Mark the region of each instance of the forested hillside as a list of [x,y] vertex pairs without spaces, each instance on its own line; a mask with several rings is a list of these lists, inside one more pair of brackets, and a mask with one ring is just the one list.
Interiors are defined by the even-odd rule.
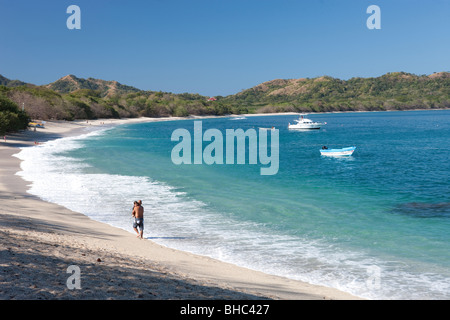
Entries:
[[[343,80],[326,76],[316,78],[280,79],[269,81],[229,96],[217,96],[213,99],[194,93],[183,93],[179,94],[157,91],[145,91],[113,81],[108,81],[90,78],[84,79],[69,75],[47,85],[39,86],[16,80],[10,80],[0,75],[0,132],[22,128],[26,118],[45,120],[57,119],[62,120],[134,117],[146,116],[150,117],[204,115],[219,115],[249,113],[289,112],[369,111],[450,108],[450,73],[442,72],[420,76],[403,72],[393,72],[374,78],[355,78]],[[23,106],[25,113],[20,110]]]
[[377,78],[353,78],[345,81],[327,76],[309,79],[305,78],[288,80],[280,79],[266,82],[231,96],[226,97],[221,101],[230,105],[243,105],[253,110],[269,112],[291,111],[310,112],[345,111],[401,110],[414,109],[450,108],[450,73],[443,72],[420,76],[402,72],[389,73]]

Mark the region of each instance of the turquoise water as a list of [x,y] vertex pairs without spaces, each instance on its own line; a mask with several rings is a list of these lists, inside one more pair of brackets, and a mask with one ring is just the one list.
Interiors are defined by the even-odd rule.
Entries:
[[[450,299],[450,182],[449,177],[450,111],[430,111],[323,114],[308,115],[310,119],[328,123],[320,130],[301,132],[289,131],[286,125],[297,117],[290,115],[248,117],[240,120],[229,118],[202,119],[203,130],[215,127],[225,133],[225,129],[272,127],[279,129],[279,172],[271,176],[260,176],[261,164],[224,165],[174,165],[171,159],[171,150],[177,143],[170,140],[172,131],[184,127],[193,134],[193,120],[171,121],[126,125],[51,144],[34,149],[47,154],[46,163],[39,163],[40,168],[54,166],[46,175],[46,185],[35,183],[31,191],[47,200],[57,202],[94,218],[131,231],[129,212],[133,200],[142,199],[146,210],[146,237],[167,246],[205,255],[269,273],[338,288],[362,297],[377,299]],[[344,158],[321,157],[319,150],[324,144],[331,148],[357,146],[354,156]],[[90,212],[89,204],[100,199],[102,203],[108,203],[104,213]],[[30,173],[28,179],[35,181],[39,178]],[[61,182],[62,172],[68,181]]]

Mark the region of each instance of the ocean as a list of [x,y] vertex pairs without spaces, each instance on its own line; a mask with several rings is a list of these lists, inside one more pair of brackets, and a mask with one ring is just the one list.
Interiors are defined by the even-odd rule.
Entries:
[[[45,200],[59,204],[97,220],[132,232],[131,210],[134,200],[142,199],[145,210],[145,228],[144,237],[165,246],[207,256],[263,272],[335,288],[369,299],[450,299],[450,110],[428,111],[366,112],[309,114],[308,119],[328,123],[318,131],[290,131],[286,126],[299,116],[290,115],[231,117],[154,122],[107,127],[78,136],[59,139],[32,148],[23,148],[17,156],[22,160],[20,176],[32,182],[29,192]],[[172,151],[178,142],[170,139],[176,129],[185,129],[194,135],[194,121],[201,121],[202,130],[216,129],[224,135],[227,129],[255,129],[272,126],[279,130],[279,167],[276,174],[261,176],[262,163],[229,164],[173,164]],[[322,157],[319,150],[325,145],[331,148],[357,146],[353,156],[342,158]],[[203,142],[203,149],[211,142]]]

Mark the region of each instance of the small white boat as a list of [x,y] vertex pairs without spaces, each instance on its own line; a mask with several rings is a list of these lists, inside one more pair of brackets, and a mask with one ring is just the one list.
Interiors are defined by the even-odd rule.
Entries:
[[304,130],[308,130],[321,129],[319,128],[327,123],[323,123],[315,122],[309,119],[304,117],[305,113],[304,115],[300,115],[300,118],[297,120],[293,120],[296,122],[293,124],[289,123],[288,128],[291,129]]
[[237,117],[233,117],[229,120],[241,120],[248,119],[244,116],[241,116]]
[[337,157],[342,156],[351,156],[355,150],[357,148],[353,146],[352,147],[348,147],[339,149],[329,149],[326,147],[322,147],[322,149],[320,151],[321,155],[324,156],[333,156]]

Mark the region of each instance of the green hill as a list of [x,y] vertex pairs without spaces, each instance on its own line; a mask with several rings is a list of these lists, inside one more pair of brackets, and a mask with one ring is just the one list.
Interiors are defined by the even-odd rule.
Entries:
[[104,97],[109,96],[120,95],[135,92],[142,91],[136,88],[118,83],[117,81],[107,81],[98,79],[90,78],[86,79],[78,78],[73,75],[68,75],[56,81],[45,86],[45,87],[55,91],[59,93],[70,93],[82,89],[94,90],[99,92],[100,96]]
[[12,87],[25,86],[30,85],[26,83],[18,80],[12,80],[8,79],[1,75],[0,76],[0,86]]
[[450,108],[450,73],[443,72],[419,76],[403,72],[394,72],[375,78],[353,78],[346,81],[326,76],[310,79],[306,78],[285,80],[279,79],[266,82],[233,95],[224,98],[222,102],[237,106],[244,105],[251,109],[260,112],[298,111],[303,112],[394,110],[439,108]]
[[190,93],[176,94],[165,92],[143,91],[133,87],[120,84],[116,81],[107,81],[90,78],[86,79],[78,78],[73,75],[69,75],[47,85],[39,86],[24,84],[16,86],[18,83],[2,77],[2,85],[0,85],[0,96],[4,97],[18,105],[23,106],[27,114],[34,119],[49,120],[53,119],[60,120],[135,117],[146,116],[150,117],[173,116],[204,115],[222,115],[232,112],[219,102],[208,101],[208,97]]
[[23,114],[19,113],[17,106],[24,107],[27,115],[32,118],[41,120],[62,119],[68,120],[81,119],[134,117],[147,116],[151,117],[172,116],[240,114],[244,113],[358,111],[394,110],[450,108],[450,72],[434,73],[430,75],[418,75],[402,72],[395,72],[372,78],[354,78],[345,80],[324,76],[315,78],[285,79],[272,80],[229,96],[217,96],[212,102],[204,95],[188,93],[176,94],[168,92],[145,91],[113,81],[108,81],[90,78],[84,79],[69,75],[47,85],[37,86],[17,80],[10,80],[0,75],[0,95],[3,111],[2,129],[14,113],[23,120]]

